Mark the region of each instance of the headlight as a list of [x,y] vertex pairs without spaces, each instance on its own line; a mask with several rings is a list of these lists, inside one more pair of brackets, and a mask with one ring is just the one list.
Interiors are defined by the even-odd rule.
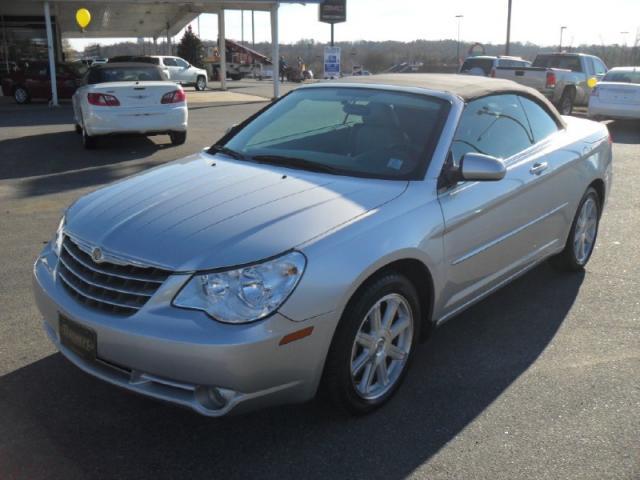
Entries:
[[302,253],[293,251],[278,258],[261,263],[226,271],[194,275],[176,296],[173,302],[174,306],[201,310],[220,322],[239,324],[255,321],[265,317],[277,310],[294,290],[304,271],[306,260]]
[[66,217],[63,215],[58,226],[53,243],[53,249],[55,253],[59,256],[61,252],[62,245],[64,237],[64,229]]

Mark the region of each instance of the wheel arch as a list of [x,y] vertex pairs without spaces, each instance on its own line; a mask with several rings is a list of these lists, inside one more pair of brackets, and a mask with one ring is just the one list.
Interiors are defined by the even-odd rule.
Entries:
[[397,273],[407,277],[417,290],[420,303],[422,317],[421,332],[421,340],[426,340],[429,336],[433,327],[433,312],[435,295],[433,275],[427,266],[419,259],[408,257],[394,260],[378,268],[367,276],[358,286],[351,295],[342,312],[342,316],[349,307],[369,285],[382,276],[391,272]]
[[600,202],[600,215],[602,215],[602,208],[605,202],[606,193],[606,189],[605,182],[601,179],[595,179],[589,186],[588,188],[594,188],[598,195]]

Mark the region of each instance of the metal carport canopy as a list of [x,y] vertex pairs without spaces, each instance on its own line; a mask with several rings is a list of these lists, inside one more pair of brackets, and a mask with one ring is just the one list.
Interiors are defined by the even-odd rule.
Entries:
[[[55,65],[51,19],[51,13],[55,18],[59,34],[68,38],[150,37],[155,38],[162,36],[169,38],[175,35],[202,13],[218,13],[219,39],[221,58],[221,87],[226,89],[226,64],[224,38],[224,10],[244,10],[269,11],[271,15],[272,59],[273,65],[274,99],[279,96],[278,6],[282,3],[318,4],[325,0],[286,0],[282,1],[264,0],[197,0],[191,1],[177,0],[62,0],[22,0],[12,3],[1,1],[0,6],[0,15],[37,15],[43,12],[47,29],[50,71],[55,72]],[[85,31],[81,31],[74,21],[77,8],[87,8],[91,13],[92,21]],[[52,104],[58,105],[56,78],[52,73],[51,77],[52,91]],[[40,9],[44,6],[44,12]]]

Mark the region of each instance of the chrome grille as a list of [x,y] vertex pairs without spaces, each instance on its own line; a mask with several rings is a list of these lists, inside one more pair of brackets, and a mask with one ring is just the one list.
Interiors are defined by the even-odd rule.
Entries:
[[115,264],[107,261],[96,263],[89,254],[84,251],[70,237],[66,236],[63,241],[57,273],[58,277],[71,295],[86,306],[120,315],[132,315],[140,309],[157,290],[170,274],[168,271],[152,267],[145,267],[128,264]]

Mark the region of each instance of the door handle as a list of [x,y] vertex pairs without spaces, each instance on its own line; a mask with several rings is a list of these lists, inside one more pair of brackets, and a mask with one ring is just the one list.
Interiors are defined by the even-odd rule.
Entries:
[[537,162],[531,167],[530,172],[531,174],[535,175],[539,175],[543,172],[548,168],[548,163],[546,162]]

